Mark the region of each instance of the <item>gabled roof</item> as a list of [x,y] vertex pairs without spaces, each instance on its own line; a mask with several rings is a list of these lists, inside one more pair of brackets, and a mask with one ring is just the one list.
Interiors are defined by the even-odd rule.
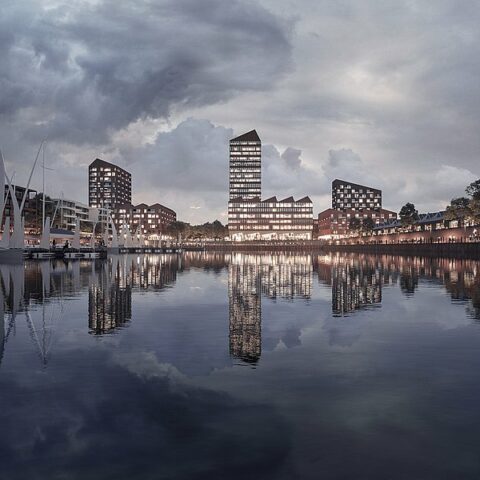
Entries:
[[279,203],[292,203],[296,201],[294,200],[293,196],[289,196],[291,197],[288,197],[284,199],[279,201]]
[[256,131],[257,130],[252,130],[248,132],[230,140],[230,142],[235,141],[244,141],[259,142],[261,141]]
[[401,222],[399,219],[396,219],[377,225],[374,227],[374,230],[379,230],[389,228],[394,228],[400,226],[401,226]]
[[272,197],[271,197],[267,199],[263,200],[263,203],[275,203],[277,202],[277,198],[278,197],[274,196]]
[[441,221],[444,219],[444,210],[439,212],[420,214],[419,217],[418,221],[415,223],[427,223]]
[[[415,224],[425,224],[438,222],[444,220],[444,210],[439,212],[419,214],[419,217]],[[401,219],[395,219],[379,225],[374,228],[378,230],[380,229],[391,228],[401,226]]]
[[312,203],[311,198],[310,200],[309,196],[306,196],[296,201],[296,203]]

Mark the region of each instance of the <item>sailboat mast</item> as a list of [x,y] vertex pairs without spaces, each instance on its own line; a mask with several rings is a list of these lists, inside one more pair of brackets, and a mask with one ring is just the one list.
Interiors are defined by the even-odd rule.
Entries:
[[43,157],[42,162],[43,166],[42,171],[42,195],[43,199],[42,210],[42,232],[45,227],[45,143],[43,143]]

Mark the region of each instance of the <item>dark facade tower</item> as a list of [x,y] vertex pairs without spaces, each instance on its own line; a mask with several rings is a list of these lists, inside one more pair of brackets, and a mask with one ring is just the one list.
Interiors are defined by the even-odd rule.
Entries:
[[342,180],[336,179],[332,183],[332,209],[337,210],[346,210],[348,209],[360,211],[379,211],[382,207],[382,194],[381,190],[366,186],[356,184]]
[[89,206],[99,208],[114,209],[120,205],[131,203],[131,174],[125,170],[115,165],[97,158],[89,165]]
[[261,196],[261,141],[256,131],[253,130],[230,140],[229,191],[229,200],[241,197],[245,199],[251,199]]

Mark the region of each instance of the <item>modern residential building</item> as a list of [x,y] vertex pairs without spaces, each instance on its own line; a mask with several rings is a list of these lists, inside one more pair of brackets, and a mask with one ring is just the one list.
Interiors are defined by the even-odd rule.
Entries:
[[381,190],[371,187],[357,184],[343,180],[335,179],[332,183],[332,208],[322,211],[318,216],[317,234],[319,238],[329,239],[342,237],[351,233],[350,228],[350,222],[354,217],[361,221],[370,218],[375,226],[397,219],[397,215],[395,212],[388,210],[382,208],[382,194]]
[[279,201],[275,196],[261,201],[261,141],[255,129],[230,140],[230,160],[228,218],[229,237],[234,241],[255,240],[262,240],[311,239],[313,230],[313,204],[308,196],[296,201],[292,196]]
[[406,232],[428,232],[447,229],[445,228],[459,228],[459,223],[455,220],[450,221],[445,219],[445,211],[439,211],[437,212],[419,214],[417,220],[414,224],[407,227],[403,227],[400,219],[395,218],[380,224],[374,229],[374,234],[378,235],[389,234],[393,234],[399,232],[400,230]]
[[261,196],[261,141],[255,129],[251,131],[230,140],[230,171],[229,178],[230,183],[229,196],[229,200],[241,197],[246,199],[250,199]]
[[288,240],[298,239],[307,240],[312,239],[313,221],[313,204],[308,196],[298,200],[289,197],[282,200],[272,197],[262,201],[259,196],[251,199],[238,198],[231,200],[228,205],[229,233],[230,238],[235,241],[254,240]]
[[345,210],[349,209],[356,210],[378,210],[382,208],[382,194],[381,190],[366,186],[352,183],[344,180],[335,179],[332,183],[332,209],[337,210]]
[[[172,223],[176,221],[176,212],[169,208],[157,203],[150,205],[143,203],[136,205],[129,204],[119,205],[112,213],[112,220],[120,227],[126,223],[132,233],[138,232],[148,236],[160,237],[165,234],[166,228]],[[155,238],[157,241],[161,238]]]
[[368,218],[372,219],[375,226],[378,226],[392,221],[397,219],[397,215],[396,212],[384,209],[374,210],[355,210],[351,209],[341,210],[336,210],[332,208],[321,212],[318,216],[318,238],[333,238],[347,235],[350,231],[349,227],[352,217],[361,220]]
[[89,165],[89,206],[96,208],[103,208],[111,210],[115,209],[118,205],[130,204],[132,200],[131,189],[131,174],[125,170],[113,164],[97,158]]
[[78,201],[61,198],[52,200],[54,215],[52,221],[52,227],[71,231],[75,230],[77,219],[80,221],[80,231],[92,231],[94,225],[102,225],[102,228],[96,227],[96,232],[102,231],[108,220],[108,210],[103,208],[90,207]]

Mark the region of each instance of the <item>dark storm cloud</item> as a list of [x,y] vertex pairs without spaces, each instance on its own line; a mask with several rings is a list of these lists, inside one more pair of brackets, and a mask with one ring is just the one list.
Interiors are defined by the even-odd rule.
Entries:
[[[260,2],[207,0],[117,2],[106,0],[95,2],[48,3],[21,1],[2,4],[0,19],[0,144],[6,156],[8,172],[16,171],[20,182],[27,176],[25,159],[31,159],[42,137],[50,135],[49,165],[58,170],[48,177],[77,200],[86,201],[86,167],[96,155],[134,170],[134,199],[168,203],[184,217],[196,212],[189,220],[208,221],[226,210],[229,132],[240,133],[256,127],[265,146],[263,176],[264,195],[312,195],[316,211],[329,207],[329,182],[336,177],[384,188],[386,206],[395,210],[411,200],[423,211],[442,209],[452,197],[462,195],[465,185],[478,178],[480,75],[480,3],[468,0],[460,4],[451,0],[398,2],[394,1],[264,0]],[[213,138],[206,127],[194,127],[208,136],[193,141],[191,130],[177,127],[188,117],[203,118],[230,131]],[[172,135],[157,134],[165,129],[164,118]]]
[[218,0],[176,2],[172,0],[124,2],[104,0],[94,4],[81,2],[48,8],[38,2],[20,1],[3,5],[0,20],[1,41],[0,60],[3,67],[0,77],[1,94],[0,114],[4,122],[22,121],[31,138],[48,137],[68,142],[93,144],[106,142],[109,134],[139,119],[167,117],[173,107],[194,107],[224,101],[238,92],[264,89],[284,74],[290,65],[289,25],[256,4],[237,1],[225,2]]

